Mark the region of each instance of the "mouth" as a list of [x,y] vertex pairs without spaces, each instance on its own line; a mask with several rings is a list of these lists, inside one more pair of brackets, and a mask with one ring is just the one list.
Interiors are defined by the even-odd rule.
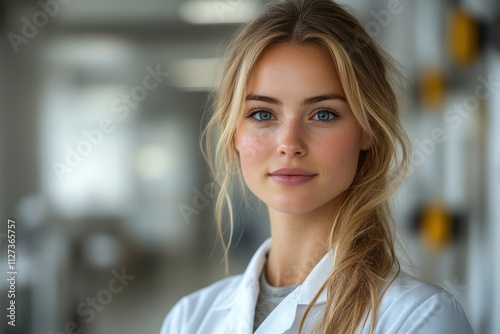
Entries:
[[318,174],[309,171],[297,168],[281,168],[270,173],[269,175],[272,176],[314,176]]
[[283,168],[270,173],[269,176],[277,183],[283,185],[300,185],[308,182],[312,180],[317,174],[306,170],[295,168]]

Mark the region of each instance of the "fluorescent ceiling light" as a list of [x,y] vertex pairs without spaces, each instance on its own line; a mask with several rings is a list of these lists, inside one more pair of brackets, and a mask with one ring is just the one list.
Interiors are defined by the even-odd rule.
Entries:
[[249,0],[226,0],[224,1],[212,0],[206,1],[193,1],[183,2],[179,10],[179,14],[184,21],[193,24],[216,24],[239,23],[247,22],[259,13],[261,7],[258,2]]
[[111,37],[105,37],[89,36],[78,38],[64,38],[57,40],[53,43],[47,44],[43,51],[47,60],[59,65],[63,64],[71,66],[98,66],[107,67],[126,66],[133,61],[133,49],[129,43],[121,39]]
[[172,68],[170,78],[174,86],[185,90],[196,91],[205,91],[213,87],[216,81],[217,67],[220,61],[220,58],[208,58],[206,59],[183,59],[176,62],[169,68]]

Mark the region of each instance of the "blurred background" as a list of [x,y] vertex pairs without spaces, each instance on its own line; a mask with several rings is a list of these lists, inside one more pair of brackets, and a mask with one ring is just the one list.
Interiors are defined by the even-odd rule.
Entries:
[[[224,277],[221,248],[216,240],[209,175],[198,145],[202,116],[213,81],[214,69],[235,30],[259,12],[266,1],[253,0],[39,0],[1,0],[0,11],[0,268],[8,277],[8,225],[15,225],[16,327],[7,324],[10,282],[0,279],[1,322],[0,333],[106,333],[158,333],[164,317],[178,298]],[[342,2],[353,10],[369,32],[403,67],[407,87],[402,104],[406,126],[413,143],[411,175],[395,197],[394,204],[402,242],[401,253],[408,271],[449,290],[460,300],[476,333],[500,333],[500,148],[500,4],[498,0],[355,0]],[[255,250],[269,235],[266,209],[250,197],[251,207],[239,206],[235,236],[237,242],[230,255],[230,274],[241,273]]]

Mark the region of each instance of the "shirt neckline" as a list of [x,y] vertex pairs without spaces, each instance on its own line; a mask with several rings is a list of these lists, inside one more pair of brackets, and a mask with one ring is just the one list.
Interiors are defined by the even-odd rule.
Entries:
[[275,287],[269,284],[266,277],[266,273],[265,266],[264,266],[261,273],[259,280],[260,286],[260,292],[265,295],[267,296],[280,297],[284,297],[286,296],[298,287],[300,284],[293,285],[281,287]]
[[[257,250],[250,261],[244,273],[240,274],[242,278],[238,285],[238,287],[234,289],[230,298],[222,298],[218,303],[216,309],[225,309],[232,308],[237,300],[244,300],[247,298],[254,298],[256,302],[260,287],[259,284],[259,279],[265,264],[267,255],[271,248],[272,238],[267,238]],[[330,250],[324,256],[316,265],[302,284],[297,287],[293,292],[297,304],[308,305],[313,299],[330,275],[333,269],[333,261]],[[324,289],[316,300],[316,304],[326,303],[327,299],[327,291]]]

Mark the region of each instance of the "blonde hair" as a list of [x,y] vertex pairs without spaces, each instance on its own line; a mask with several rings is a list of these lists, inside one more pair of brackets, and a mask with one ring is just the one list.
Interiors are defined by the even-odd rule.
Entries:
[[[240,169],[238,153],[234,146],[233,137],[243,109],[245,86],[256,61],[266,50],[280,43],[314,44],[321,48],[332,58],[349,104],[364,134],[369,137],[372,143],[369,150],[361,152],[356,175],[352,184],[342,195],[341,206],[332,212],[328,247],[334,254],[333,271],[304,312],[299,328],[300,333],[308,313],[323,290],[327,291],[327,305],[322,320],[316,327],[321,333],[353,333],[371,317],[371,333],[375,327],[376,312],[383,292],[400,268],[394,247],[393,220],[388,201],[390,196],[400,184],[408,168],[408,139],[400,124],[398,105],[391,79],[397,71],[387,55],[381,51],[356,18],[339,5],[327,0],[291,0],[270,2],[260,15],[241,29],[227,51],[220,81],[215,90],[213,112],[202,134],[203,152],[207,160],[218,191],[215,207],[215,220],[227,262],[227,253],[232,241],[233,223],[233,207],[231,201],[232,186],[235,176],[244,190],[244,184]],[[225,242],[223,225],[224,211],[229,214],[229,241]]]

